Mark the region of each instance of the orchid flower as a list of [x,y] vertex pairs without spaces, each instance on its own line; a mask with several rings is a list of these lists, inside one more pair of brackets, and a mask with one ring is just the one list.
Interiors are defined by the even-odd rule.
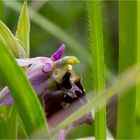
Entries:
[[[72,56],[68,56],[62,57],[65,49],[65,45],[63,43],[60,47],[50,58],[46,57],[38,57],[32,58],[16,59],[17,63],[22,67],[27,67],[28,65],[28,69],[25,72],[35,91],[38,96],[41,96],[42,100],[43,100],[46,114],[46,117],[48,122],[51,127],[54,127],[62,121],[75,110],[79,107],[87,102],[87,98],[84,90],[81,83],[81,78],[77,76],[74,72],[72,68],[72,64],[77,64],[80,62],[76,57]],[[15,102],[14,101],[7,86],[0,92],[0,106],[9,105],[13,104]],[[92,123],[92,117],[90,112],[89,114],[83,117],[73,124],[78,125],[86,122],[87,123]],[[77,102],[77,105],[72,110],[70,106],[73,102]],[[57,113],[57,119],[55,118]]]

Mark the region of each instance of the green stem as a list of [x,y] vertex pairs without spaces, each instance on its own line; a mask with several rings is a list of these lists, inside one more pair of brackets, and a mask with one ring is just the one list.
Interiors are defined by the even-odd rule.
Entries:
[[[101,2],[99,1],[88,1],[89,22],[90,28],[90,33],[91,49],[92,57],[93,69],[92,67],[93,73],[93,84],[92,82],[94,89],[95,93],[98,94],[105,89],[105,72],[104,55],[103,39],[102,22],[101,6]],[[105,107],[101,109],[95,114],[95,135],[96,139],[106,139],[106,107]]]
[[[126,69],[132,65],[136,63],[137,59],[137,50],[138,52],[137,43],[137,1],[120,1],[119,4],[119,73],[123,72]],[[135,118],[135,114],[136,94],[136,87],[133,88],[126,92],[126,94],[124,95],[119,96],[118,100],[118,104],[117,129],[117,138],[120,139],[133,139],[134,137]]]

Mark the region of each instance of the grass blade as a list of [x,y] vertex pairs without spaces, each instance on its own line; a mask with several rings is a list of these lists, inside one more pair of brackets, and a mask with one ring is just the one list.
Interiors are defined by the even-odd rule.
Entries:
[[[89,25],[91,47],[92,57],[92,61],[93,65],[92,70],[93,77],[92,81],[93,88],[95,92],[97,95],[102,91],[105,89],[105,71],[104,54],[103,39],[102,22],[101,6],[101,2],[99,1],[88,1],[88,5],[89,21]],[[95,138],[98,139],[106,139],[106,107],[105,107],[101,109],[95,115]]]
[[[126,69],[132,65],[136,63],[137,55],[137,44],[136,46],[137,40],[137,1],[119,1],[119,73],[123,72]],[[123,95],[118,98],[118,107],[117,126],[117,138],[120,139],[134,139],[135,118],[135,114],[136,94],[136,86],[128,91],[126,95]],[[129,12],[129,17],[128,15]]]
[[[39,128],[44,127],[46,127],[46,120],[44,114],[44,113],[35,93],[26,77],[21,69],[22,68],[19,68],[13,57],[9,52],[6,46],[1,42],[0,43],[0,60],[2,60],[0,64],[0,70],[1,76],[5,82],[8,86],[14,99],[16,105],[19,113],[22,119],[26,129],[28,135],[32,134],[33,132]],[[47,126],[46,133],[48,136],[49,134],[48,127]]]
[[18,25],[16,33],[16,37],[22,42],[25,50],[29,58],[29,52],[30,48],[29,43],[29,39],[30,27],[30,23],[28,15],[27,6],[27,2],[25,1],[22,8],[20,15],[19,22],[18,20]]

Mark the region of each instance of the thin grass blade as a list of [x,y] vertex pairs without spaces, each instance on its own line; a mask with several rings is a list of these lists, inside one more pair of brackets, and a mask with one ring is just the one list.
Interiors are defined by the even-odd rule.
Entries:
[[[88,7],[89,21],[90,41],[91,45],[92,61],[92,80],[93,90],[94,90],[96,95],[97,95],[102,91],[105,89],[105,69],[104,54],[103,39],[102,22],[101,5],[101,1],[88,1]],[[97,111],[95,114],[95,138],[98,139],[106,139],[106,108],[104,105],[104,108],[100,109],[98,113]],[[104,104],[106,104],[105,101]]]

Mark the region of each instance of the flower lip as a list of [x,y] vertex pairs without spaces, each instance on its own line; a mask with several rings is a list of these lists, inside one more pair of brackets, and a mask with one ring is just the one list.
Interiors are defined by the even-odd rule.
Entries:
[[[57,85],[57,89],[54,91],[48,91],[43,97],[45,108],[46,113],[46,117],[50,126],[53,127],[57,126],[57,125],[77,109],[83,105],[87,102],[87,97],[83,88],[81,82],[80,78],[76,78],[78,79],[77,81],[73,81],[73,78],[71,78],[71,74],[68,70],[63,77],[62,82]],[[91,119],[92,118],[87,115],[77,122],[77,124],[88,123],[89,125],[89,122]],[[59,114],[57,118],[54,118],[58,115],[56,114]],[[72,105],[75,104],[75,106]]]

